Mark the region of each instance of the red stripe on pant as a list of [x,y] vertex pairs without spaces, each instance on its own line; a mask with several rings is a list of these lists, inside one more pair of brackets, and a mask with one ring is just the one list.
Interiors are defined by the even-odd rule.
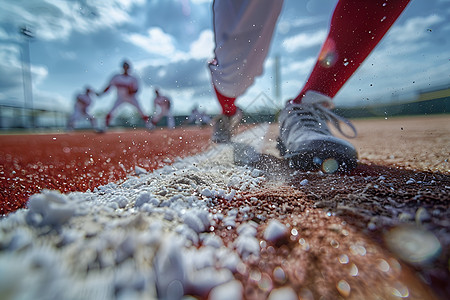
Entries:
[[321,49],[318,59],[314,68],[301,92],[293,101],[299,103],[307,90],[313,90],[321,93],[333,98],[346,82],[353,74],[375,47],[407,6],[410,0],[340,0],[334,11],[331,21],[329,34]]

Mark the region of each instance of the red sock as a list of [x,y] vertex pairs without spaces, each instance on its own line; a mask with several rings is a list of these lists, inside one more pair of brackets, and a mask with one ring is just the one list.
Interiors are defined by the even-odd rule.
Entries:
[[215,92],[217,96],[217,98],[222,108],[222,113],[227,116],[231,116],[235,114],[237,109],[237,108],[234,103],[236,99],[237,98],[233,98],[227,97],[223,95],[218,91],[214,85],[213,84]]
[[111,118],[111,114],[107,114],[106,119],[105,117],[105,122],[106,126],[109,126]]
[[307,90],[313,90],[321,93],[333,98],[340,89],[367,57],[389,29],[406,7],[410,0],[371,0],[367,1],[355,0],[340,0],[335,9],[331,21],[329,34],[321,49],[317,62],[308,80],[300,93],[293,101],[299,104]]

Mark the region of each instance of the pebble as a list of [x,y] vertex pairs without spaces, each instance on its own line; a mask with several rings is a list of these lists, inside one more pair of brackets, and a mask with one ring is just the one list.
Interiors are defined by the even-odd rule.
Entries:
[[284,287],[276,289],[275,289],[271,291],[269,296],[268,299],[269,300],[277,300],[281,299],[286,300],[297,300],[299,299],[297,295],[293,289],[289,287]]
[[418,264],[428,263],[434,260],[438,256],[442,249],[440,242],[433,233],[423,228],[410,225],[401,226],[395,227],[385,234],[385,240],[389,249],[401,258],[409,263]]
[[305,186],[310,182],[306,179],[304,179],[300,181],[300,185]]
[[266,241],[275,242],[284,237],[288,234],[288,231],[285,225],[281,223],[277,220],[270,220],[268,225],[264,231],[264,232],[263,236]]
[[243,299],[243,288],[242,283],[236,280],[233,280],[218,286],[212,289],[211,292],[209,296],[209,300],[228,300],[232,299],[235,300],[239,300]]
[[259,241],[255,237],[249,236],[240,235],[235,241],[234,244],[235,247],[240,256],[245,260],[249,258],[252,255],[258,257],[259,257],[260,252],[260,248]]
[[412,184],[416,182],[413,178],[411,178],[405,182],[407,183],[405,184]]
[[140,175],[148,173],[146,172],[148,171],[143,168],[138,166],[135,166],[135,175],[139,176]]
[[431,216],[428,212],[424,207],[419,207],[416,212],[415,217],[416,224],[420,225],[421,224],[425,222],[427,222],[431,221]]

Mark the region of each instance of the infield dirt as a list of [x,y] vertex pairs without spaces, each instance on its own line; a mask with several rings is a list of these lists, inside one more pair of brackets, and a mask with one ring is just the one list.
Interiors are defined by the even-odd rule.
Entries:
[[[303,173],[290,169],[273,149],[278,128],[276,124],[270,125],[264,138],[262,154],[251,165],[263,171],[267,181],[260,189],[243,193],[243,199],[232,202],[217,198],[213,208],[225,213],[244,205],[251,207],[245,216],[258,224],[257,237],[260,241],[261,257],[246,262],[246,267],[234,275],[243,283],[245,299],[259,299],[268,297],[273,290],[285,286],[293,287],[300,299],[334,299],[338,298],[361,299],[395,299],[405,297],[412,299],[449,299],[450,219],[449,205],[450,179],[449,153],[450,145],[450,116],[440,116],[379,119],[353,121],[360,135],[351,142],[358,148],[360,163],[356,169],[346,174]],[[25,206],[28,196],[45,188],[68,191],[83,191],[133,175],[137,166],[150,170],[169,164],[176,158],[201,152],[209,146],[210,129],[182,128],[174,130],[109,132],[105,134],[83,133],[32,135],[0,135],[1,210],[4,214]],[[264,240],[263,233],[269,221],[277,219],[289,229],[283,237],[272,243]],[[214,230],[226,243],[231,243],[237,236],[236,230],[219,224]],[[244,215],[239,213],[236,220],[238,226]],[[427,249],[428,244],[434,244],[435,248]]]

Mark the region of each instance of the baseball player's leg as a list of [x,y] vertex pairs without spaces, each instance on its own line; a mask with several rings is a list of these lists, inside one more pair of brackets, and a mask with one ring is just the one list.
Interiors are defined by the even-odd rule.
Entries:
[[121,99],[117,99],[114,104],[113,106],[107,114],[105,120],[105,125],[107,128],[110,124],[111,119],[114,111],[121,105],[125,102]]
[[[322,48],[315,66],[305,86],[296,98],[288,104],[280,114],[280,133],[278,146],[281,155],[288,159],[293,166],[306,170],[312,170],[320,168],[325,172],[333,173],[337,170],[350,170],[357,166],[357,152],[354,146],[346,141],[332,135],[327,124],[328,120],[337,125],[344,121],[352,130],[355,137],[357,132],[349,121],[336,115],[326,107],[332,106],[332,99],[378,43],[408,4],[409,0],[379,1],[340,0],[336,7],[331,22],[329,34]],[[337,126],[338,130],[344,135],[341,129]]]
[[391,1],[379,0],[364,1],[356,0],[341,0],[338,3],[333,14],[331,21],[329,34],[321,49],[317,62],[308,80],[299,95],[295,98],[294,102],[300,103],[307,91],[312,90],[333,98],[336,94],[362,63],[387,32],[406,7],[410,0],[395,0]]
[[215,47],[215,63],[210,64],[210,68],[213,85],[217,92],[225,97],[233,99],[244,93],[249,86],[253,84],[255,76],[262,74],[264,61],[268,53],[271,40],[276,22],[281,11],[283,1],[275,0],[245,1],[214,1],[213,11],[214,17]]
[[88,120],[90,121],[92,127],[95,128],[96,128],[96,122],[94,117],[87,112],[87,107],[83,107],[82,109],[82,113],[83,117],[84,117]]
[[171,112],[172,111],[168,111],[166,115],[167,119],[167,124],[168,128],[172,129],[175,128],[175,120]]
[[67,127],[68,130],[73,130],[75,126],[75,122],[81,118],[83,114],[79,107],[76,105],[75,104],[74,110],[70,116],[68,120]]
[[241,117],[242,113],[235,105],[236,98],[244,93],[253,83],[255,77],[262,74],[264,62],[268,53],[275,25],[282,8],[283,0],[240,1],[225,0],[223,1],[215,1],[213,6],[215,42],[215,58],[209,66],[215,92],[222,109],[222,114],[216,122],[216,127],[214,131],[213,140],[217,142],[226,142],[230,139],[230,123],[240,123],[227,120],[234,116]]
[[164,117],[163,111],[162,110],[158,110],[160,111],[154,112],[156,113],[152,116],[151,121],[152,124],[155,125]]
[[143,112],[142,108],[141,108],[139,103],[135,97],[131,98],[133,99],[130,99],[129,103],[133,105],[137,110],[141,117],[144,121],[146,124],[149,120],[149,116],[148,116]]
[[211,117],[205,114],[202,114],[199,121],[200,121],[200,124],[205,125],[210,124],[212,120],[211,121]]
[[89,121],[90,121],[91,125],[93,128],[97,128],[97,126],[95,117],[94,117],[91,115],[87,113],[86,112],[86,116]]

